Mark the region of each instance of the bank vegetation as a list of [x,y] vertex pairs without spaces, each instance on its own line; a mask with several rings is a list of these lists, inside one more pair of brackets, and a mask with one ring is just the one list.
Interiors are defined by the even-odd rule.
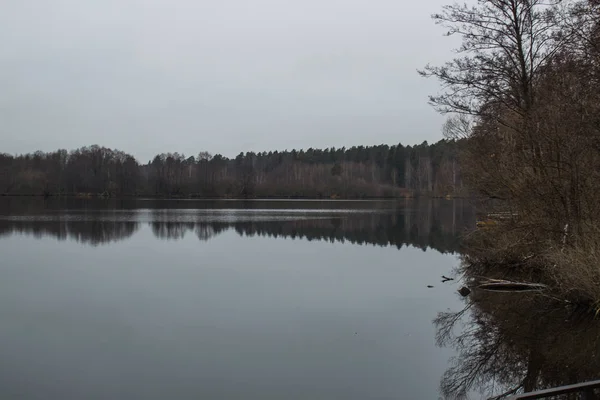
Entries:
[[466,184],[481,196],[491,199],[485,212],[491,214],[468,240],[464,266],[476,275],[507,279],[514,278],[527,279],[549,284],[556,296],[567,301],[590,305],[600,309],[600,2],[584,0],[479,0],[473,5],[450,5],[432,18],[449,33],[463,38],[456,58],[441,66],[427,66],[420,74],[440,79],[445,90],[429,100],[439,111],[450,114],[444,132],[449,138],[465,140],[461,166]]

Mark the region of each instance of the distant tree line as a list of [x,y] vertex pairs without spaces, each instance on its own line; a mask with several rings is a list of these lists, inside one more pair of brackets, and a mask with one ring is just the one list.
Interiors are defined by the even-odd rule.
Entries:
[[0,195],[81,195],[130,196],[134,195],[176,197],[226,197],[230,198],[273,197],[339,198],[396,197],[419,194],[459,195],[464,192],[462,176],[456,157],[462,144],[460,140],[442,140],[434,144],[423,143],[415,146],[394,145],[358,146],[347,148],[337,148],[241,153],[233,159],[201,151],[196,157],[177,153],[164,153],[157,155],[146,164],[141,164],[132,156],[123,152],[95,145],[71,151],[61,150],[49,153],[39,152],[14,156],[0,153]]

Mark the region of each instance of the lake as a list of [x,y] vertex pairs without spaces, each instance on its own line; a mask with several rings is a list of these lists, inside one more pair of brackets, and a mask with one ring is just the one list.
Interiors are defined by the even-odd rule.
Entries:
[[0,198],[0,386],[3,398],[34,399],[335,399],[438,399],[440,380],[456,351],[437,346],[434,320],[439,312],[462,310],[465,301],[457,294],[458,283],[439,281],[457,266],[462,233],[475,225],[474,211],[467,200],[337,201],[235,201],[111,200]]

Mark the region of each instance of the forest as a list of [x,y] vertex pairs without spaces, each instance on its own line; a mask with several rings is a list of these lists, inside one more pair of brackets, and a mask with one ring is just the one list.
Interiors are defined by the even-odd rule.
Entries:
[[234,159],[202,151],[196,156],[188,156],[176,152],[159,154],[145,164],[141,164],[130,154],[96,145],[70,151],[62,150],[46,153],[42,152],[20,155],[0,154],[0,195],[32,195],[59,196],[63,195],[116,197],[125,196],[187,197],[208,198],[386,198],[422,195],[457,196],[464,194],[462,175],[457,161],[461,140],[442,140],[433,144],[424,143],[413,146],[394,145],[360,146],[336,148],[239,153]]

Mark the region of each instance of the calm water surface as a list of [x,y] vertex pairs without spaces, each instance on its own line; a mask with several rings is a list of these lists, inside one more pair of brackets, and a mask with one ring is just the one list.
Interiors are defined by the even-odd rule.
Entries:
[[337,202],[305,201],[170,201],[148,200],[109,201],[0,198],[0,386],[3,399],[211,399],[438,399],[439,383],[454,351],[436,346],[434,319],[439,312],[463,307],[454,282],[440,284],[440,276],[450,274],[456,265],[461,233],[474,224],[474,214],[467,201]]

